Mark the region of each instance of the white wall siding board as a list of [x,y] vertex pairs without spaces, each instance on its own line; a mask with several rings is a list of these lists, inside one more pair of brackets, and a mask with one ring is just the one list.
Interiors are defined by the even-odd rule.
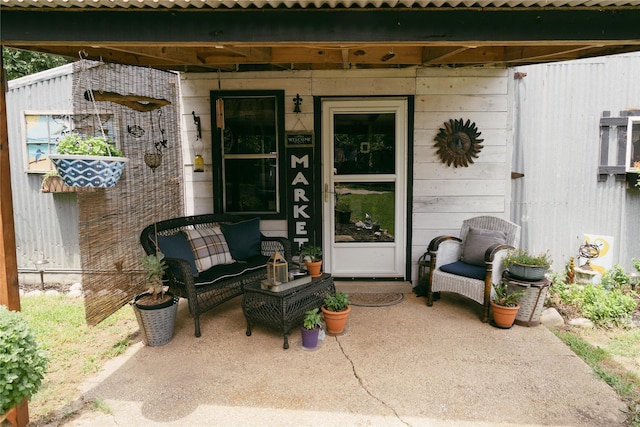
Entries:
[[[511,157],[508,148],[510,133],[510,101],[507,70],[491,68],[453,69],[423,69],[373,70],[288,71],[260,73],[194,73],[181,75],[181,98],[184,124],[188,130],[192,121],[191,110],[202,117],[203,130],[210,132],[210,91],[220,87],[224,90],[245,90],[283,89],[285,93],[285,116],[286,130],[313,130],[313,97],[342,96],[415,95],[414,132],[414,174],[409,179],[413,181],[413,210],[412,252],[406,256],[412,261],[412,278],[415,283],[416,262],[432,238],[442,234],[457,234],[463,220],[473,216],[485,214],[508,217],[507,206]],[[475,122],[485,146],[476,162],[468,168],[453,168],[441,163],[434,147],[434,138],[446,120],[461,118]],[[265,221],[262,225],[263,231],[271,235],[286,235],[286,221]],[[293,99],[297,93],[303,98],[302,114],[293,114]],[[207,174],[193,174],[194,188],[196,179],[208,180]],[[185,142],[194,136],[183,129],[182,136]],[[210,167],[211,157],[205,157],[206,168]],[[204,141],[211,142],[209,132]],[[203,199],[198,199],[201,207],[205,205]]]
[[72,108],[71,94],[72,90],[72,64],[7,82],[9,90],[6,96],[12,191],[16,240],[17,261],[20,271],[35,270],[35,260],[48,259],[47,270],[79,271],[80,265],[78,222],[78,215],[76,205],[76,195],[71,193],[49,194],[40,192],[42,174],[26,173],[25,123],[24,112],[42,113],[61,112],[70,112]]
[[[537,251],[549,249],[554,261],[553,270],[562,271],[569,258],[577,255],[585,233],[614,236],[613,262],[621,265],[629,272],[633,271],[631,258],[640,256],[639,222],[636,217],[640,207],[640,191],[627,188],[626,183],[616,181],[612,175],[604,182],[598,182],[597,178],[600,148],[600,131],[599,122],[603,111],[611,111],[611,116],[618,117],[621,110],[640,108],[640,82],[636,79],[640,69],[640,54],[627,54],[615,56],[555,64],[520,67],[517,71],[528,73],[525,79],[515,81],[515,106],[518,119],[514,132],[514,170],[525,174],[524,178],[513,180],[512,219],[523,226],[522,246]],[[615,147],[609,157],[615,158]]]

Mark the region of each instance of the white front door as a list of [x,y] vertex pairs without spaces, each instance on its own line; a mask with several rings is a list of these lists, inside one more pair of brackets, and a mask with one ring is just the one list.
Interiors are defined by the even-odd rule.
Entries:
[[327,99],[322,102],[323,198],[323,269],[337,277],[388,278],[404,278],[406,261],[406,198],[407,130],[408,102],[406,98],[393,98]]

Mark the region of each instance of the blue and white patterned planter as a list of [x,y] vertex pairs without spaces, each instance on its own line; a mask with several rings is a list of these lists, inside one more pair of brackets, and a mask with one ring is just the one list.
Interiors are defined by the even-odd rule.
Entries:
[[129,159],[122,157],[94,156],[74,155],[49,155],[49,157],[56,167],[60,176],[67,186],[84,187],[113,187],[120,177],[125,166]]

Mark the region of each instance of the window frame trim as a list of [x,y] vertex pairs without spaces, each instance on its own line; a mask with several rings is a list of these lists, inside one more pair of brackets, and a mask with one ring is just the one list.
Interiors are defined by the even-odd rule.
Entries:
[[[276,201],[278,206],[278,212],[271,213],[265,212],[232,212],[233,216],[252,218],[258,217],[269,220],[286,219],[286,200],[285,193],[286,187],[285,180],[286,176],[284,155],[285,145],[285,112],[284,108],[285,90],[211,90],[210,95],[212,140],[211,138],[212,163],[213,171],[212,175],[213,183],[213,207],[215,213],[227,213],[224,209],[224,184],[223,163],[224,155],[221,134],[216,124],[217,111],[216,106],[216,99],[223,98],[273,97],[275,101],[275,120],[277,143],[276,165],[278,169],[276,189],[278,193]],[[246,158],[253,155],[243,155],[242,158]],[[260,158],[265,158],[261,153]]]

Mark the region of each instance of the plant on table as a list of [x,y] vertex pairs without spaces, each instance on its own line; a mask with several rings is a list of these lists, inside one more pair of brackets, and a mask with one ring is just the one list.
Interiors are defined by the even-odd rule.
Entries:
[[301,252],[301,256],[305,261],[310,262],[317,262],[322,260],[322,250],[319,246],[307,245],[302,248]]
[[38,391],[44,377],[48,361],[45,352],[41,349],[21,312],[8,310],[6,306],[0,304],[0,385],[0,422],[9,410],[27,400]]
[[519,249],[509,250],[502,262],[511,275],[524,280],[535,281],[543,279],[552,262],[547,251],[536,255],[534,255],[525,250]]
[[321,276],[322,254],[322,249],[317,246],[309,245],[303,247],[301,251],[301,257],[304,261],[308,271],[310,275],[314,278]]
[[503,265],[507,268],[517,264],[521,265],[550,268],[551,262],[548,251],[537,255],[530,254],[528,251],[520,249],[513,250],[509,250],[503,261]]

